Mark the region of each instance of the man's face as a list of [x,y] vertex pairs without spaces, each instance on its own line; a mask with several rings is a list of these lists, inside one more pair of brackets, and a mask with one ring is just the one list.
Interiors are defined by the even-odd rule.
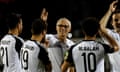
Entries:
[[113,14],[112,19],[112,25],[115,30],[120,32],[120,13],[115,13],[117,14]]
[[58,21],[56,27],[57,33],[60,38],[64,38],[67,37],[67,36],[71,29],[70,22],[66,21],[68,20],[63,19],[63,20]]

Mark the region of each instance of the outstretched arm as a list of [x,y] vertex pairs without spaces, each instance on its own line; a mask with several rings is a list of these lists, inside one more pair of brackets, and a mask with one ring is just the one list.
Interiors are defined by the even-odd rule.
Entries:
[[[47,10],[44,8],[43,9],[40,15],[40,19],[46,24],[47,24],[48,14]],[[42,44],[43,42],[43,44],[47,49],[49,46],[49,41],[45,39],[47,38],[45,37],[44,37],[41,42]]]

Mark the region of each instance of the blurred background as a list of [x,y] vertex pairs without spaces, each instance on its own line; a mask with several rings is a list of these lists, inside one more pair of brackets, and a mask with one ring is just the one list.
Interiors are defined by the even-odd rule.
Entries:
[[72,24],[72,31],[71,31],[73,38],[78,38],[83,36],[79,26],[80,21],[86,17],[91,17],[89,16],[96,17],[99,19],[105,14],[109,7],[109,4],[114,0],[57,0],[53,1],[47,0],[0,0],[0,32],[1,38],[7,31],[7,30],[5,22],[5,18],[9,12],[14,12],[22,14],[23,22],[23,27],[24,25],[23,32],[21,35],[24,39],[26,39],[30,38],[30,27],[32,23],[32,22],[35,18],[39,18],[41,13],[42,8],[46,8],[49,13],[48,18],[48,33],[52,33],[55,34],[56,32],[55,26],[56,24],[57,19],[59,19],[61,17],[66,17],[71,20]]

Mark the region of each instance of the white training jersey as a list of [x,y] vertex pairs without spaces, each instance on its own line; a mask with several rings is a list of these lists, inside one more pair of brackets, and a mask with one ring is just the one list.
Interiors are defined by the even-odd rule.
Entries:
[[24,45],[21,50],[21,57],[22,71],[20,72],[46,72],[45,69],[45,65],[49,64],[51,62],[49,60],[47,50],[46,52],[45,48],[42,47],[39,42],[32,40],[27,40],[24,44]]
[[3,72],[20,72],[21,68],[20,59],[20,50],[23,44],[23,39],[14,35],[10,34],[5,35],[1,40],[0,45],[0,53],[2,57],[4,66],[4,68]]
[[[120,65],[120,48],[119,51],[116,52],[111,54],[108,54],[111,66],[112,71],[110,72],[120,72],[120,67],[119,69]],[[119,46],[120,44],[120,35],[116,32],[113,30],[107,29],[108,34],[111,35],[117,42]],[[105,38],[103,38],[104,43],[109,44]]]
[[48,49],[49,57],[51,61],[52,65],[52,72],[61,72],[61,65],[64,59],[64,55],[65,53],[70,47],[71,46],[75,43],[74,42],[68,39],[66,39],[66,43],[63,43],[58,40],[57,35],[47,34],[46,37],[48,39],[50,44],[48,45],[50,45]]
[[69,51],[66,55],[65,60],[70,63],[75,64],[75,66],[76,72],[104,72],[104,56],[106,53],[110,53],[114,52],[113,48],[110,48],[108,45],[104,44],[101,43],[93,40],[85,40],[81,41],[75,45],[72,46]]

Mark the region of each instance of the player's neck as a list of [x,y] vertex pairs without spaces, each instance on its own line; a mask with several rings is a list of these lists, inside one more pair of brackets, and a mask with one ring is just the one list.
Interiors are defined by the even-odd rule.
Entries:
[[18,36],[19,34],[17,30],[15,29],[11,29],[13,30],[9,30],[8,33],[11,34]]
[[31,40],[33,40],[41,42],[42,38],[40,35],[32,35]]
[[96,36],[90,37],[92,36],[85,36],[85,38],[83,39],[88,40],[95,40],[96,38]]

